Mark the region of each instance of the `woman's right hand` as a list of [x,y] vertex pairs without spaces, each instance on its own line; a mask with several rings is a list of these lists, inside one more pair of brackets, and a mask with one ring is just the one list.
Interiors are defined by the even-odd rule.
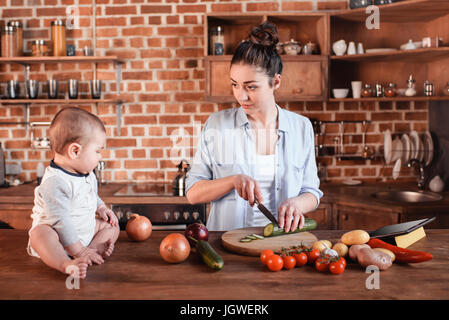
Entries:
[[261,204],[263,201],[262,193],[258,182],[252,178],[246,175],[241,174],[233,176],[233,184],[240,197],[241,197],[249,202],[252,207],[257,199]]

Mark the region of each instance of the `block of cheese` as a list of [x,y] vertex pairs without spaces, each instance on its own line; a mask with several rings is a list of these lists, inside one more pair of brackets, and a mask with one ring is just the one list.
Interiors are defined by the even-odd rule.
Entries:
[[395,241],[397,246],[402,248],[406,248],[418,241],[426,236],[423,226],[409,233],[395,237]]

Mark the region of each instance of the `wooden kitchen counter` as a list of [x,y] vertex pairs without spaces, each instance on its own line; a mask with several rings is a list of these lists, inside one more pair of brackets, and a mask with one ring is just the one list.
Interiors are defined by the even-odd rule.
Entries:
[[[277,272],[270,272],[262,265],[257,257],[242,256],[225,251],[220,242],[221,232],[210,232],[210,242],[224,260],[225,266],[220,272],[209,269],[193,252],[187,260],[179,264],[168,264],[161,259],[159,253],[159,243],[170,231],[155,231],[147,241],[138,243],[129,241],[122,230],[113,255],[102,265],[95,265],[88,268],[87,278],[81,281],[80,290],[68,290],[65,286],[66,276],[46,266],[38,259],[27,255],[26,250],[28,238],[26,230],[0,230],[0,300],[7,299],[90,299],[215,300],[219,299],[238,300],[357,299],[449,299],[449,229],[430,229],[426,231],[428,236],[413,245],[412,249],[427,251],[433,254],[434,259],[423,263],[404,265],[395,264],[387,270],[380,273],[380,289],[368,290],[364,285],[369,275],[357,264],[349,263],[344,273],[340,275],[324,274],[318,272],[310,266]],[[337,240],[345,231],[316,230],[312,232],[320,239]]]

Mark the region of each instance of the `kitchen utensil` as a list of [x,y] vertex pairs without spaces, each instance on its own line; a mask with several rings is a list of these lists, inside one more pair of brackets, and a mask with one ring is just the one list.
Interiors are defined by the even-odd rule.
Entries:
[[[185,190],[186,184],[185,186],[186,174],[189,169],[190,169],[190,165],[187,161],[187,160],[184,159],[177,165],[178,169],[178,174],[175,178],[173,182],[173,194],[176,196],[185,196]],[[184,167],[184,162],[186,165],[186,167]]]
[[300,53],[301,49],[300,43],[292,39],[288,42],[284,43],[284,51],[285,51],[287,55],[296,55]]
[[276,219],[272,213],[261,203],[257,200],[255,202],[259,210],[275,225],[278,225],[278,223]]
[[20,91],[19,81],[17,80],[9,80],[7,83],[7,95],[9,98],[10,99],[16,99],[19,97]]
[[428,218],[412,221],[391,225],[385,226],[373,231],[369,232],[370,238],[386,238],[400,235],[409,233],[435,220],[435,217]]
[[36,99],[38,97],[39,91],[39,81],[37,80],[26,80],[26,87],[28,98],[32,99]]
[[252,227],[240,229],[232,230],[224,233],[221,238],[221,242],[224,248],[232,252],[247,256],[259,256],[262,251],[266,249],[270,249],[274,251],[279,251],[283,247],[288,247],[301,244],[308,246],[312,246],[314,242],[318,240],[316,236],[309,232],[302,232],[272,237],[266,237],[262,240],[254,240],[250,242],[239,242],[240,239],[250,234],[263,234],[263,227]]
[[317,52],[317,45],[315,43],[309,42],[305,44],[302,49],[302,54],[307,55],[311,55]]
[[349,89],[343,88],[339,89],[333,89],[332,91],[335,98],[346,98],[349,92]]
[[359,98],[361,97],[362,81],[351,81],[352,92],[353,98]]
[[78,80],[74,79],[69,79],[67,82],[69,98],[72,99],[77,99],[78,97]]
[[347,49],[347,54],[350,55],[355,55],[357,53],[355,43],[354,41],[350,41]]
[[97,99],[101,98],[101,80],[90,80],[90,85],[91,95],[93,99]]
[[363,150],[362,154],[363,158],[368,159],[372,158],[373,154],[374,156],[374,151],[372,147],[366,145],[366,133],[369,127],[369,122],[364,121],[363,120],[362,125],[365,126],[363,134]]
[[56,99],[58,96],[58,81],[56,80],[50,79],[52,80],[48,80],[47,82],[48,98],[51,99]]

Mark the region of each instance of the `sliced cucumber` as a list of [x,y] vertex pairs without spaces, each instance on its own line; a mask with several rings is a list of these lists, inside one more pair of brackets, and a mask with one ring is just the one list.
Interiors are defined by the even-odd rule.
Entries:
[[241,242],[250,242],[254,240],[246,237],[243,238],[242,238],[238,241]]
[[272,223],[267,224],[264,228],[264,235],[265,237],[269,237],[283,235],[287,235],[300,232],[309,231],[317,228],[317,222],[313,219],[309,218],[305,218],[305,222],[303,228],[301,229],[297,228],[297,229],[291,232],[285,232],[284,229],[280,228]]

